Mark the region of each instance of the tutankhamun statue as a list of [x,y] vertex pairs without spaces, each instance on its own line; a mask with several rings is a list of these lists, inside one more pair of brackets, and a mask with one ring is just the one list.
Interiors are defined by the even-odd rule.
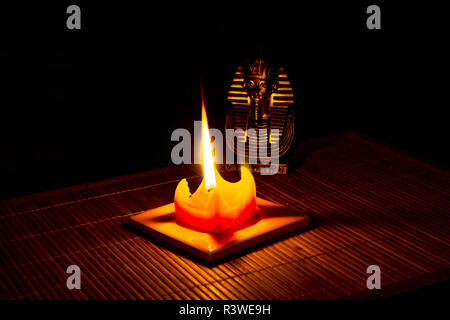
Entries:
[[[241,129],[236,137],[245,146],[245,162],[252,172],[260,172],[263,167],[275,157],[278,157],[279,165],[276,173],[283,174],[287,173],[287,153],[293,142],[294,132],[294,97],[291,85],[285,71],[282,67],[276,67],[267,62],[260,54],[255,58],[247,61],[236,69],[227,97],[228,105],[225,128],[234,130]],[[237,153],[237,143],[227,141],[227,147]],[[240,165],[226,164],[225,168],[229,171],[237,170]],[[267,153],[259,152],[261,144],[267,146]],[[257,163],[250,161],[249,155],[257,155]]]

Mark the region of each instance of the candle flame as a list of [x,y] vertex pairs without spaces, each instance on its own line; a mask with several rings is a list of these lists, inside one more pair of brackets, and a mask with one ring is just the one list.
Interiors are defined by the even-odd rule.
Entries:
[[211,143],[208,124],[205,106],[203,92],[202,90],[202,156],[203,170],[205,185],[206,190],[209,191],[216,187],[215,170],[214,165],[214,161],[212,152]]
[[237,182],[229,182],[223,179],[215,167],[214,156],[212,149],[203,92],[202,90],[201,100],[202,112],[202,153],[203,179],[200,185],[194,193],[190,192],[187,180],[183,179],[179,182],[175,191],[174,200],[175,218],[178,223],[187,225],[208,232],[218,233],[238,225],[243,222],[256,215],[256,188],[254,179],[250,171],[245,167],[241,165],[241,180]]

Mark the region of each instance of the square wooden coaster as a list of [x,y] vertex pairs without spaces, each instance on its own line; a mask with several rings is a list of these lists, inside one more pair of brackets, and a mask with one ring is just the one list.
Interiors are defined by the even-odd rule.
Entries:
[[130,218],[130,224],[134,227],[155,238],[171,244],[200,258],[211,262],[254,245],[308,225],[309,221],[309,217],[283,205],[271,202],[257,197],[256,202],[258,215],[256,217],[248,220],[242,224],[217,234],[204,232],[176,223],[174,217],[174,204],[172,203],[153,209],[141,213]]

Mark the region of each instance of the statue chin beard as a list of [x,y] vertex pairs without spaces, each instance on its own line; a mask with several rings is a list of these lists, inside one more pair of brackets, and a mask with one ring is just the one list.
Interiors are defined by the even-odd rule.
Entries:
[[249,127],[258,128],[269,126],[268,125],[270,121],[270,99],[266,99],[266,100],[256,102],[254,101],[251,102],[249,117]]

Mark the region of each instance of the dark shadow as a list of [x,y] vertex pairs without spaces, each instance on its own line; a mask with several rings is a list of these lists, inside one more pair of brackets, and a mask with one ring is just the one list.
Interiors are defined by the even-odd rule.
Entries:
[[312,138],[305,140],[297,141],[291,148],[290,154],[288,157],[288,174],[300,168],[310,153],[316,151],[328,148],[329,147],[341,143],[347,139],[348,139],[349,134],[355,133],[351,130],[343,130],[343,131],[336,133],[332,135],[320,138]]

